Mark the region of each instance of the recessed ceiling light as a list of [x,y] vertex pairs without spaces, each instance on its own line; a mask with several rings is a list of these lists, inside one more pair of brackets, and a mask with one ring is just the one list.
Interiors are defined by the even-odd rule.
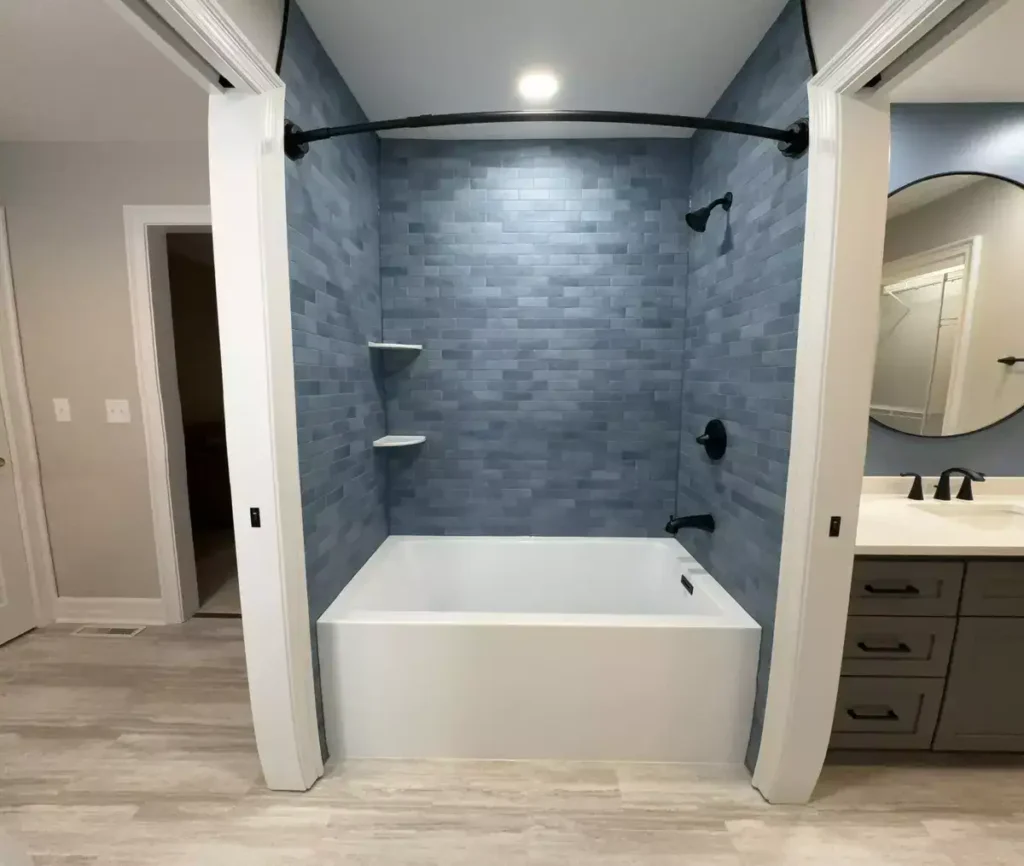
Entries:
[[558,92],[559,82],[555,75],[549,72],[530,72],[521,76],[518,83],[518,91],[523,99],[530,102],[545,102],[549,100]]

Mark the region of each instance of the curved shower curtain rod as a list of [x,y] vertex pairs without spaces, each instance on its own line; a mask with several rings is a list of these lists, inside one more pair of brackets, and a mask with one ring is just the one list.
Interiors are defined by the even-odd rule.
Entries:
[[809,127],[806,119],[799,120],[784,129],[726,120],[678,115],[636,112],[563,110],[536,111],[524,110],[423,115],[389,120],[367,122],[343,126],[318,128],[306,131],[286,120],[284,142],[285,153],[293,160],[300,160],[308,151],[310,143],[348,135],[398,129],[413,129],[460,125],[519,122],[594,122],[696,129],[744,135],[776,141],[782,154],[791,158],[802,156],[807,150],[809,142]]

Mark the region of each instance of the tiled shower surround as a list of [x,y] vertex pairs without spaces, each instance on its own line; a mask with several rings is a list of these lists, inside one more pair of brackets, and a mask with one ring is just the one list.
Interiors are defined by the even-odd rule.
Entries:
[[391,456],[389,496],[391,532],[401,534],[453,534],[630,536],[659,534],[674,505],[687,260],[683,220],[689,193],[689,141],[657,140],[498,142],[382,141],[381,265],[385,339],[426,344],[422,355],[384,380],[389,432],[426,434],[426,444]]
[[[303,162],[286,167],[300,459],[311,619],[315,619],[388,534],[658,536],[669,513],[712,512],[719,525],[714,536],[683,529],[679,539],[764,628],[749,765],[756,759],[767,685],[777,587],[790,428],[806,190],[806,160],[786,160],[771,142],[700,132],[692,140],[416,141],[354,137],[316,144]],[[710,115],[784,127],[805,113],[808,69],[797,0],[791,0]],[[357,121],[362,112],[296,7],[284,64],[289,118],[306,127]],[[712,416],[725,420],[731,443],[724,460],[712,465],[692,440]],[[691,233],[682,216],[730,190],[736,195],[731,215],[716,211],[704,236]],[[419,356],[373,360],[365,342],[378,339],[425,344]],[[370,443],[384,433],[426,435],[424,445],[375,454]]]
[[[366,341],[379,339],[381,310],[379,248],[378,142],[374,136],[358,136],[319,143],[301,162],[286,161],[288,224],[297,413],[306,561],[311,617],[315,621],[387,535],[386,462],[372,449],[372,441],[385,433],[385,408]],[[305,128],[366,119],[362,111],[315,36],[298,7],[289,25],[287,51],[282,73],[287,85],[287,115]]]

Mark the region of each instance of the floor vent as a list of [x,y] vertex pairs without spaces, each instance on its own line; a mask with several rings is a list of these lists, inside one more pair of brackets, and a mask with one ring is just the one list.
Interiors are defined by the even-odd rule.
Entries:
[[115,626],[93,625],[82,625],[71,634],[77,636],[130,638],[135,636],[144,630],[144,626]]

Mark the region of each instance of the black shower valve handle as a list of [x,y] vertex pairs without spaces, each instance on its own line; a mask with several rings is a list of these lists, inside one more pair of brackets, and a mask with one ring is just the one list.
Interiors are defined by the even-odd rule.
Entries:
[[713,460],[719,460],[724,456],[728,441],[726,429],[721,419],[713,419],[707,423],[703,433],[696,437],[696,443],[703,446],[709,458]]

